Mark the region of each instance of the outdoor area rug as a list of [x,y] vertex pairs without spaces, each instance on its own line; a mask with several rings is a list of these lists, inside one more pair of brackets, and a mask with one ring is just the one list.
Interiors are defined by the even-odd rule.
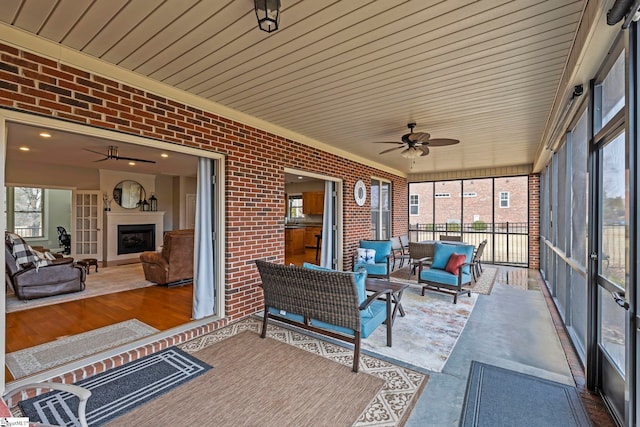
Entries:
[[[151,400],[169,392],[176,387],[201,375],[210,370],[211,366],[184,352],[175,347],[171,347],[75,383],[90,390],[92,394],[87,403],[87,420],[90,427],[102,426],[109,421]],[[68,393],[55,391],[20,402],[19,406],[24,416],[28,417],[31,422],[36,421],[63,426],[75,426],[77,421],[77,399]],[[137,422],[123,424],[118,421],[115,425],[144,425]],[[156,425],[184,425],[160,423]]]
[[457,304],[453,304],[453,296],[428,290],[423,297],[421,293],[422,287],[412,284],[404,291],[401,302],[406,314],[403,318],[399,313],[395,319],[392,330],[393,336],[393,347],[386,347],[386,326],[379,327],[368,337],[362,340],[362,350],[374,352],[374,356],[390,358],[391,361],[399,361],[405,363],[410,367],[423,369],[435,372],[441,372],[468,320],[475,305],[477,298],[477,294],[459,296]]
[[564,384],[482,363],[476,361],[472,361],[461,418],[460,426],[498,426],[505,425],[552,427],[587,426],[591,425],[576,388]]
[[20,300],[9,290],[6,296],[6,311],[7,313],[56,304],[113,293],[146,287],[155,285],[155,283],[145,280],[144,272],[140,263],[100,268],[97,273],[91,267],[91,273],[86,276],[86,286],[84,291],[77,292],[25,301]]
[[[483,265],[483,272],[477,281],[468,287],[471,291],[473,293],[488,295],[491,293],[496,279],[498,270],[497,268]],[[410,274],[410,267],[404,267],[394,271],[390,275],[391,280],[400,282],[417,284],[417,274]]]
[[11,373],[16,379],[57,366],[121,345],[158,332],[158,330],[136,319],[132,319],[76,335],[69,336],[58,340],[6,354],[6,365]]
[[197,426],[341,426],[402,426],[428,380],[428,376],[369,356],[361,356],[360,373],[351,372],[353,350],[337,345],[270,323],[266,339],[260,339],[261,321],[248,318],[180,345],[181,349],[216,368],[180,388],[172,391],[130,412],[108,424],[107,427],[128,426],[192,425]]

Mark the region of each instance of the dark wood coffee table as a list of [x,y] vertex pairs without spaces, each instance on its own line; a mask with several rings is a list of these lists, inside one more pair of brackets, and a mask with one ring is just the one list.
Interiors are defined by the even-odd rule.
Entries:
[[402,295],[405,289],[409,287],[409,285],[405,283],[388,281],[383,279],[377,279],[367,278],[365,286],[367,291],[371,292],[375,292],[388,289],[391,289],[392,293],[391,294],[393,306],[392,319],[393,323],[399,310],[401,317],[405,317],[405,312],[402,306],[401,301]]
[[95,271],[97,274],[98,270],[98,263],[96,258],[84,258],[86,259],[77,260],[76,263],[77,265],[82,266],[85,270],[87,275],[89,275],[89,270],[91,266],[95,266]]

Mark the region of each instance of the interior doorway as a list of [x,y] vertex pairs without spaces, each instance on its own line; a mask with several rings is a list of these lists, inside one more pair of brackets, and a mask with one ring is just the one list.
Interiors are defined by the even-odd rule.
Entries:
[[[196,182],[198,159],[207,158],[218,164],[215,171],[217,187],[212,191],[211,206],[217,211],[224,211],[224,164],[222,155],[86,126],[10,111],[0,111],[0,148],[5,155],[1,180],[3,187],[9,182],[36,187],[73,188],[76,196],[83,191],[94,191],[95,201],[88,206],[75,204],[74,210],[88,208],[92,218],[70,214],[72,203],[68,203],[66,210],[71,220],[67,230],[78,243],[77,233],[87,231],[77,223],[88,219],[91,229],[101,232],[99,223],[91,224],[91,219],[104,215],[115,184],[111,182],[106,184],[99,171],[107,171],[111,181],[124,175],[133,175],[137,181],[148,187],[147,191],[157,197],[158,209],[164,211],[164,231],[180,228],[177,224],[189,223],[185,218],[186,194],[190,192],[190,181]],[[6,353],[15,350],[14,342],[19,341],[28,346],[39,345],[43,339],[49,341],[119,322],[124,317],[151,315],[148,322],[161,321],[152,326],[159,330],[187,328],[192,322],[192,285],[175,290],[153,286],[131,291],[133,295],[125,298],[112,294],[91,298],[92,301],[102,301],[97,308],[81,311],[87,304],[78,300],[76,313],[72,302],[65,303],[65,308],[37,307],[30,313],[8,313],[2,317],[0,332],[4,345],[0,361],[4,366]],[[224,259],[218,256],[205,262],[212,266],[212,276],[207,282],[215,288],[215,295],[224,295]],[[11,325],[32,325],[34,321],[55,325],[49,337],[40,337],[32,341],[23,339],[26,335]],[[168,292],[172,295],[159,296],[155,299],[160,309],[170,298],[174,303],[171,307],[172,315],[159,313],[145,295],[132,296],[150,292],[159,294]],[[138,163],[101,155],[103,151],[108,154],[117,143],[121,155],[148,161]],[[213,298],[215,316],[224,316],[224,298]],[[215,253],[224,254],[224,233],[218,233],[219,237],[213,242]],[[224,230],[224,216],[210,219],[213,230]],[[133,306],[123,311],[123,298],[145,309],[136,311]],[[92,271],[89,276],[97,279],[103,271],[101,267],[99,273]],[[11,378],[5,368],[2,383]],[[141,209],[136,207],[124,213],[136,214]],[[7,229],[7,216],[2,216],[3,226]],[[46,132],[52,136],[45,140],[40,134]],[[195,323],[209,323],[211,317]],[[179,305],[174,298],[177,294],[181,295]],[[6,299],[1,308],[6,311]],[[49,322],[53,318],[58,318],[59,322]],[[17,320],[21,315],[26,321]],[[158,239],[162,243],[162,232]],[[20,150],[24,145],[28,150]],[[68,325],[67,329],[59,326]]]
[[285,254],[285,263],[300,265],[306,262],[335,269],[342,269],[341,231],[342,227],[341,206],[342,181],[338,179],[309,172],[285,169],[284,178],[284,192]]

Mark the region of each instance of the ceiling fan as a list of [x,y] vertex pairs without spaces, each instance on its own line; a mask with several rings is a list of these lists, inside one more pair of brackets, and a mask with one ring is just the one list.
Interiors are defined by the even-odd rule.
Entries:
[[156,163],[155,161],[135,158],[125,157],[118,155],[118,146],[109,146],[106,154],[104,153],[85,148],[86,151],[106,156],[102,159],[97,160],[94,162],[99,162],[107,160],[125,160],[137,162]]
[[429,146],[434,147],[458,144],[460,141],[455,139],[441,138],[431,139],[429,133],[421,132],[412,132],[416,125],[416,122],[412,122],[407,125],[411,132],[401,136],[401,142],[376,141],[375,143],[395,144],[400,146],[391,148],[378,153],[383,154],[396,150],[405,148],[404,149],[401,154],[403,157],[412,159],[421,156],[425,156],[429,154]]

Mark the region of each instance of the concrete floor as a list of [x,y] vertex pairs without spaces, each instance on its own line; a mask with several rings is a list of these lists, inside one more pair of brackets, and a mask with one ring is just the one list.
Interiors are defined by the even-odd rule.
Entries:
[[513,270],[501,268],[491,295],[479,295],[474,309],[442,372],[432,373],[424,391],[408,419],[406,427],[443,426],[457,426],[460,418],[471,361],[477,361],[575,386],[573,377],[543,294],[536,282],[536,278],[528,277],[528,269]]

